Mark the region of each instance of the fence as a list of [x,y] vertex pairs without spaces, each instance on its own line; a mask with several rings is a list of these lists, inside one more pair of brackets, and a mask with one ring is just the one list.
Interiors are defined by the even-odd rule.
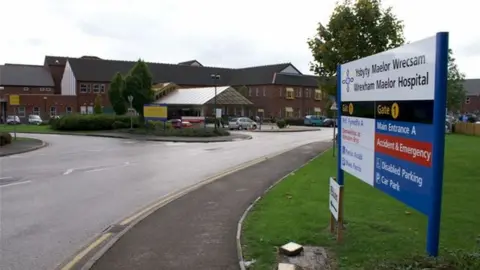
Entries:
[[456,123],[455,126],[454,132],[456,133],[468,135],[480,136],[480,124],[472,123],[468,123],[458,122],[460,123]]

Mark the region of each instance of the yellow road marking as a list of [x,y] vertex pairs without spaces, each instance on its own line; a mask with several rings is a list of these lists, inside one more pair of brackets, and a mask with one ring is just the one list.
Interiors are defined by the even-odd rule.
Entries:
[[104,234],[79,253],[67,264],[63,267],[62,266],[61,270],[70,270],[76,264],[92,250],[98,246],[112,235],[112,233],[107,233],[105,234]]

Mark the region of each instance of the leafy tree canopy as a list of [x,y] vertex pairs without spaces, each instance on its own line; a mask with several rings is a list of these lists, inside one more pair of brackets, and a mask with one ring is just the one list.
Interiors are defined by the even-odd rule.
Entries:
[[318,24],[317,33],[313,38],[308,40],[308,45],[312,53],[314,60],[311,64],[311,70],[321,77],[331,79],[325,79],[320,81],[320,87],[325,90],[331,95],[336,95],[336,84],[335,80],[331,78],[336,75],[337,64],[341,64],[397,47],[404,43],[403,28],[403,23],[392,12],[392,8],[382,8],[381,4],[381,0],[346,0],[342,3],[337,5],[334,10],[327,25]]
[[447,95],[447,108],[450,112],[457,111],[461,108],[462,103],[465,101],[466,95],[466,91],[464,87],[465,74],[461,73],[457,65],[453,56],[453,51],[449,48],[448,63],[448,72]]
[[120,73],[116,73],[111,82],[110,87],[108,93],[109,100],[115,113],[118,115],[124,115],[127,111],[126,102],[124,98],[123,99],[124,83],[124,79]]

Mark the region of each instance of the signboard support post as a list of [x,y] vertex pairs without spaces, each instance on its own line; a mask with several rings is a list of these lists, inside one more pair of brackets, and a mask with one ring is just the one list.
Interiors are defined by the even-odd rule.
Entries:
[[[341,167],[341,154],[337,154],[337,182],[340,186],[339,215],[337,226],[337,242],[341,242],[343,239],[343,227],[344,219],[343,215],[344,211],[343,212],[344,189],[344,172]],[[341,141],[342,132],[341,131],[342,126],[341,117],[341,82],[342,84],[341,77],[341,67],[339,64],[337,67],[337,102],[336,100],[337,108],[337,117],[338,119],[337,124],[338,128],[337,135],[339,139],[337,140],[339,152],[342,146]]]
[[17,117],[17,108],[14,107],[14,120],[13,125],[14,125],[13,129],[14,133],[14,140],[18,139],[17,138],[16,129],[17,121],[16,123]]
[[432,155],[432,162],[434,166],[431,189],[432,198],[431,205],[431,213],[428,217],[427,244],[427,254],[434,257],[438,256],[440,228],[442,192],[443,180],[444,156],[445,132],[445,110],[447,86],[448,64],[448,32],[443,32],[436,35],[436,60],[435,73],[434,114],[434,131]]
[[[335,135],[336,135],[336,124],[334,124],[333,127],[333,157],[335,157],[335,153],[336,143],[337,143]],[[333,114],[334,112],[334,121],[335,119],[336,113],[334,110]]]

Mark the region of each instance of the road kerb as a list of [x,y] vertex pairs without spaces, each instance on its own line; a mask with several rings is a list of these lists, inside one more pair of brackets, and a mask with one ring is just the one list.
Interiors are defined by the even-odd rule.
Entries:
[[145,207],[117,223],[116,224],[126,227],[122,231],[115,233],[107,232],[103,232],[84,248],[72,256],[72,258],[65,262],[57,269],[62,270],[78,270],[76,269],[86,270],[90,269],[96,261],[112,247],[125,233],[139,222],[157,210],[171,202],[182,197],[191,192],[228,175],[288,152],[300,146],[296,146],[288,149],[277,152],[273,154],[263,156],[258,158],[241,164],[215,175],[195,184],[189,186],[181,190],[174,192],[168,194],[158,201],[153,203],[146,207]]
[[11,153],[0,154],[0,157],[2,157],[14,155],[21,154],[37,150],[45,147],[48,146],[48,143],[42,140],[39,140],[43,142],[41,143],[43,144],[35,146],[25,149],[23,149],[19,151]]
[[237,252],[239,264],[241,270],[246,270],[241,241],[242,227],[245,219],[251,210],[256,204],[260,200],[273,188],[289,176],[294,173],[301,169],[312,162],[314,160],[322,155],[327,151],[331,149],[330,147],[309,160],[303,165],[287,174],[278,180],[266,189],[261,196],[257,197],[247,208],[240,218],[237,226],[236,241]]

